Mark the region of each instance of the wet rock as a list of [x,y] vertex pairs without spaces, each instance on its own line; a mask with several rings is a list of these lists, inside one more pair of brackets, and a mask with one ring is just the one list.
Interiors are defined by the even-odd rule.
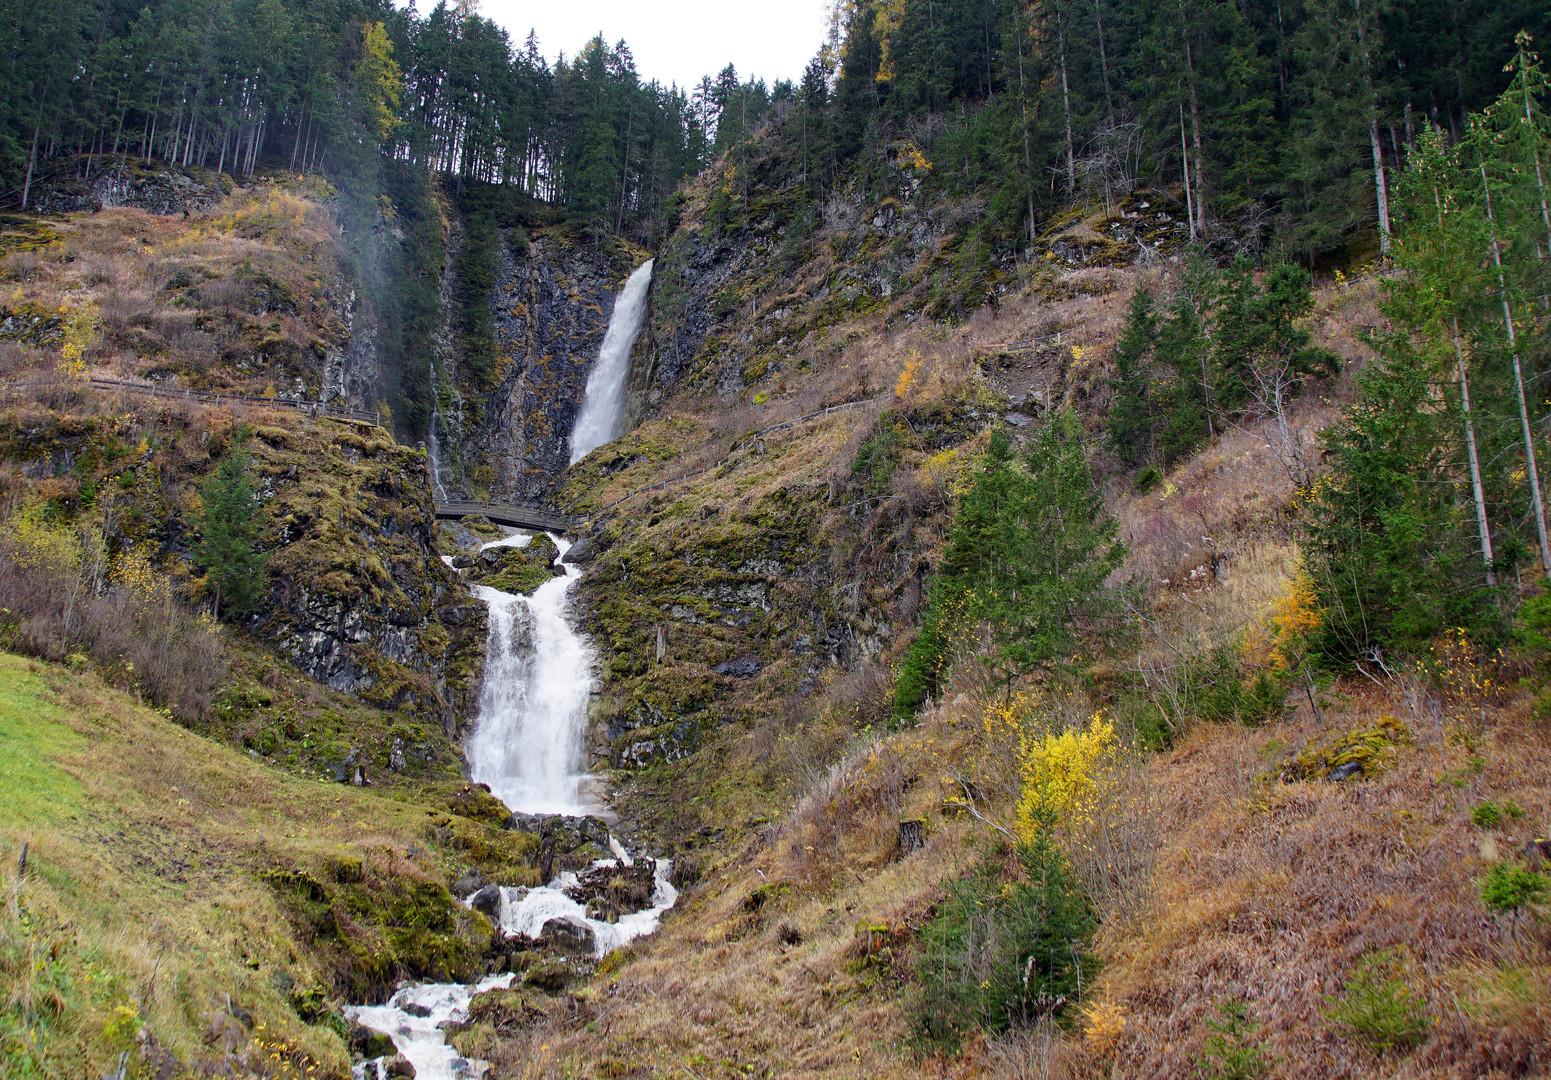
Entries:
[[567,886],[564,891],[568,897],[587,908],[590,916],[612,923],[620,917],[650,907],[655,889],[655,860],[642,858],[627,866],[617,863],[590,867],[580,872],[575,883]]
[[595,949],[595,933],[591,927],[579,921],[564,917],[556,917],[544,923],[538,939],[540,946],[549,951],[566,955],[591,956]]
[[486,883],[482,875],[477,868],[469,868],[454,882],[451,891],[455,898],[465,901],[486,887]]
[[353,1055],[365,1059],[371,1059],[389,1056],[395,1054],[395,1048],[390,1036],[353,1022],[349,1024],[347,1042]]
[[591,538],[583,538],[571,546],[566,553],[565,562],[575,565],[580,566],[590,563],[598,554],[597,546]]
[[390,1078],[407,1078],[407,1080],[413,1080],[417,1074],[415,1066],[407,1060],[401,1057],[395,1057],[383,1062],[381,1075]]
[[483,914],[493,923],[499,924],[502,907],[502,896],[499,885],[488,884],[477,890],[468,900],[469,906],[474,910]]
[[430,1007],[416,1003],[411,1002],[403,1004],[401,1011],[410,1016],[418,1018],[428,1018],[432,1011]]

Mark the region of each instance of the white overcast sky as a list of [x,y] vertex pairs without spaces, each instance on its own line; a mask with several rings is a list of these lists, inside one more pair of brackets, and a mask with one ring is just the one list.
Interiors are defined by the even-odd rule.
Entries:
[[[622,39],[628,43],[642,78],[692,88],[704,74],[714,76],[730,61],[743,79],[760,76],[769,84],[779,79],[800,80],[805,65],[817,53],[827,34],[827,0],[782,0],[760,4],[739,0],[481,0],[479,13],[507,29],[514,46],[520,48],[530,29],[536,30],[543,53],[552,61],[561,50],[570,58],[600,30],[610,46]],[[420,0],[421,11],[429,10],[433,3]]]

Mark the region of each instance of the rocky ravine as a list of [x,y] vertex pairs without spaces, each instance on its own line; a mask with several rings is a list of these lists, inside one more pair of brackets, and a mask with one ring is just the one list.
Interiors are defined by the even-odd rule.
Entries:
[[[523,254],[514,250],[505,231],[499,246],[499,269],[491,300],[497,356],[493,391],[481,397],[479,409],[466,408],[468,376],[458,364],[456,335],[445,326],[438,342],[438,371],[451,402],[443,412],[444,482],[450,494],[520,505],[547,505],[568,462],[570,433],[621,285],[646,254],[578,242],[556,231],[535,236]],[[448,274],[455,273],[456,258],[449,256]]]

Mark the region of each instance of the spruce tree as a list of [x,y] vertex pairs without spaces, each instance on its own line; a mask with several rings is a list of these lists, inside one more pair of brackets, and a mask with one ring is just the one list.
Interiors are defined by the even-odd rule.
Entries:
[[201,537],[192,550],[197,563],[206,570],[206,583],[212,594],[217,616],[223,608],[232,615],[250,611],[262,600],[265,584],[263,572],[268,556],[257,551],[258,528],[254,517],[259,504],[248,471],[249,458],[242,433],[235,433],[228,453],[200,487],[200,509],[195,519]]
[[1137,287],[1132,297],[1125,325],[1115,347],[1114,358],[1116,373],[1111,385],[1114,395],[1106,428],[1116,452],[1127,466],[1134,467],[1150,462],[1154,457],[1157,416],[1149,364],[1158,327],[1158,321],[1151,292],[1145,284]]

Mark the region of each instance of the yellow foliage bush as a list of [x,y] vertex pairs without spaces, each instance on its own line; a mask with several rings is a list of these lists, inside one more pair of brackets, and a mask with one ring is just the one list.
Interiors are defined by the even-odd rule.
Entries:
[[1301,663],[1308,638],[1322,625],[1323,617],[1311,577],[1300,572],[1288,585],[1287,589],[1273,603],[1271,648],[1269,653],[1272,670],[1283,671],[1295,668]]
[[1096,789],[1095,770],[1102,757],[1114,744],[1114,725],[1099,713],[1092,717],[1085,730],[1069,729],[1056,733],[1047,731],[1027,733],[1020,742],[1021,788],[1015,824],[1016,835],[1024,842],[1032,842],[1039,834],[1060,821],[1080,821],[1085,818]]

